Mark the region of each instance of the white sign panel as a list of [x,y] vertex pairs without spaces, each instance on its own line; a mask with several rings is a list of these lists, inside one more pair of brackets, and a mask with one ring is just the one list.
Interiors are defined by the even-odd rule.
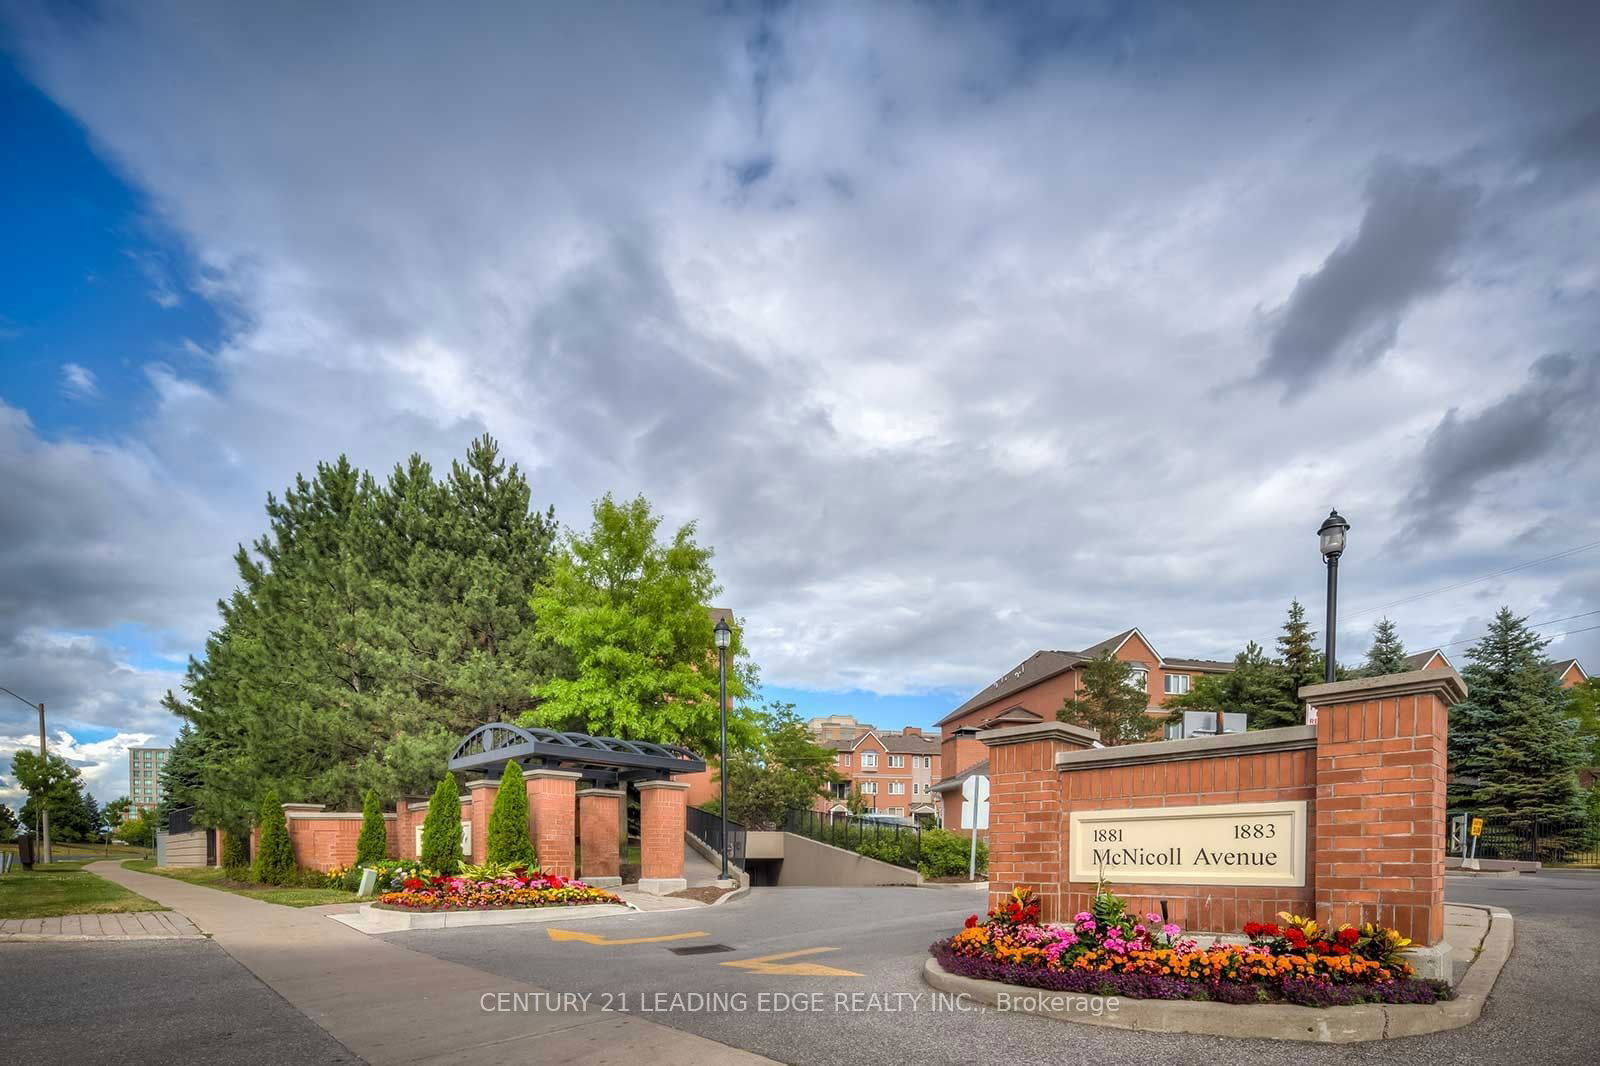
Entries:
[[1075,882],[1093,882],[1104,876],[1109,882],[1303,887],[1306,882],[1306,801],[1281,802],[1071,812],[1069,823],[1069,878]]
[[[467,821],[461,821],[461,851],[464,861],[471,862],[472,848],[471,822]],[[419,824],[415,828],[415,838],[416,854],[420,856],[422,851],[423,825]]]
[[962,783],[963,804],[961,810],[961,823],[960,828],[985,830],[989,828],[989,809],[990,781],[986,775],[973,775]]

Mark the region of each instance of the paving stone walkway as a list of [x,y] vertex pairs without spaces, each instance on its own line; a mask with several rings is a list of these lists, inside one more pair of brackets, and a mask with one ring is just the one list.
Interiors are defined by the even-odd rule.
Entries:
[[12,919],[0,920],[0,941],[56,941],[141,940],[164,939],[201,939],[205,936],[188,918],[174,911],[149,911],[147,912],[72,915],[42,918]]

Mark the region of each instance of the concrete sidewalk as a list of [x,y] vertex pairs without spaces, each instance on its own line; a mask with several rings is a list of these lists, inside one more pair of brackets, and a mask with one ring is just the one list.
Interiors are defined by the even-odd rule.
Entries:
[[203,934],[182,915],[171,911],[138,912],[72,915],[45,918],[23,919],[7,919],[0,922],[0,942],[33,942],[176,939],[203,939]]
[[232,956],[353,1053],[374,1066],[472,1061],[477,1066],[501,1063],[668,1064],[751,1064],[770,1060],[631,1015],[581,1009],[554,1001],[563,988],[548,990],[434,958],[361,934],[326,918],[327,908],[297,910],[163,877],[129,871],[113,863],[97,863],[91,870],[185,914]]

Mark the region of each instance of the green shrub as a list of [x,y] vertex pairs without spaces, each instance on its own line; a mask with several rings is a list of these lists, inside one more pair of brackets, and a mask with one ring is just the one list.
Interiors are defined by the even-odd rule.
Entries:
[[262,800],[259,816],[261,827],[258,852],[253,869],[253,879],[259,883],[279,885],[288,884],[295,877],[296,869],[285,816],[276,791],[270,788]]
[[487,862],[511,865],[520,864],[529,869],[535,868],[537,863],[535,849],[529,834],[529,807],[520,765],[514,761],[508,761],[505,766],[487,826],[486,855]]
[[221,865],[228,870],[241,869],[247,873],[250,862],[248,830],[241,832],[226,830],[224,834],[224,840],[221,857]]
[[[932,878],[937,877],[964,876],[969,870],[970,845],[968,838],[944,829],[932,829],[923,831],[919,870],[924,877]],[[978,843],[976,864],[977,872],[981,875],[987,871],[988,848],[986,843],[980,839]]]
[[447,772],[436,788],[430,800],[423,827],[420,859],[423,865],[446,875],[455,873],[461,861],[460,799],[453,776]]
[[913,869],[918,865],[917,834],[907,832],[898,834],[888,833],[874,835],[870,833],[855,844],[853,850],[865,857]]
[[364,796],[362,828],[357,843],[356,865],[360,866],[378,862],[387,857],[388,843],[386,827],[380,800],[375,790],[369,788]]

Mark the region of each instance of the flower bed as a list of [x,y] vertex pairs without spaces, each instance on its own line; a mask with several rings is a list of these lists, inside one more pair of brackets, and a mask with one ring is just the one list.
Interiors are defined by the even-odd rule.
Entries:
[[1202,944],[1156,914],[1127,914],[1123,901],[1101,889],[1090,911],[1078,913],[1068,925],[1039,925],[1039,903],[1030,889],[1018,888],[981,923],[974,914],[959,933],[930,947],[943,970],[962,976],[1057,991],[1147,999],[1196,999],[1238,1004],[1284,1002],[1313,1006],[1332,1006],[1365,1003],[1433,1003],[1453,997],[1448,983],[1418,979],[1400,954],[1411,943],[1393,930],[1371,924],[1325,931],[1310,919],[1281,913],[1283,925],[1249,922],[1244,929],[1248,944]]
[[624,903],[617,895],[573,879],[516,868],[492,869],[467,867],[458,875],[443,875],[412,865],[398,864],[379,873],[387,875],[389,889],[378,896],[374,905],[382,908],[415,911],[453,911],[511,909]]

